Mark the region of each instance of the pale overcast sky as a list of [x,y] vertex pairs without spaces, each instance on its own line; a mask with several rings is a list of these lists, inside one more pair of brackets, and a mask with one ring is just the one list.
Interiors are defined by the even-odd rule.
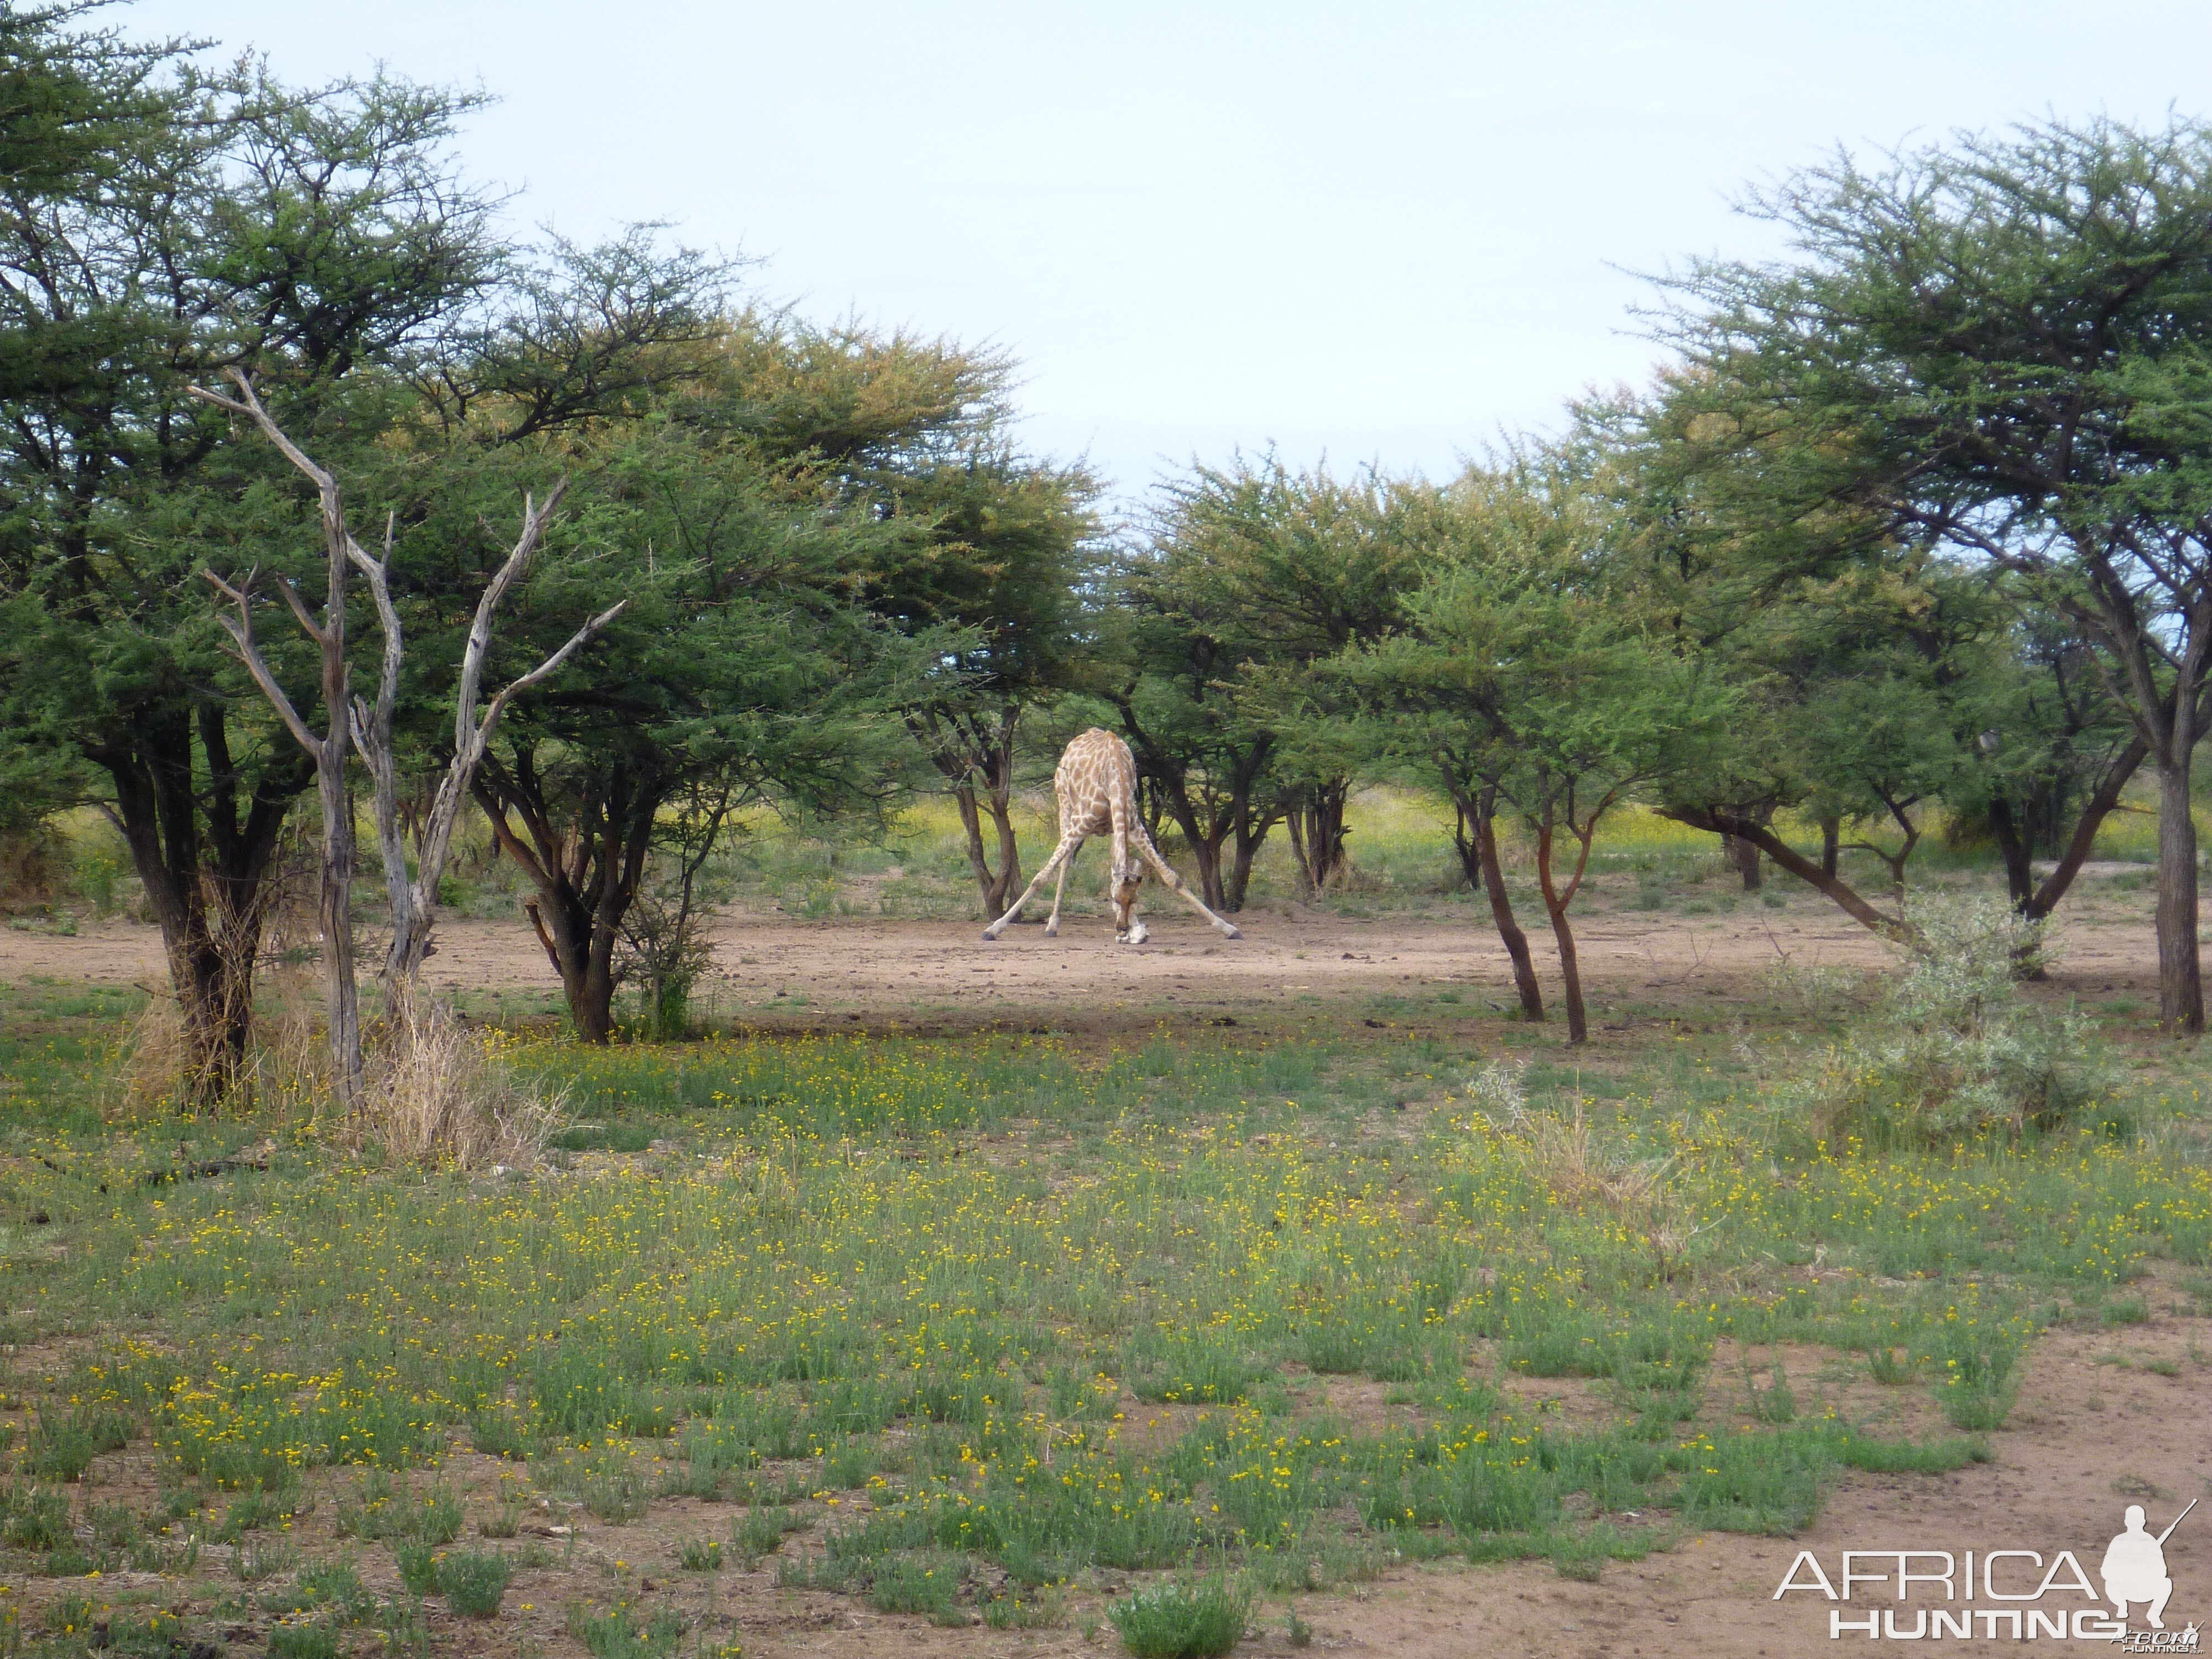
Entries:
[[480,82],[501,101],[471,124],[464,151],[478,177],[523,190],[518,212],[584,240],[642,218],[674,221],[685,240],[753,256],[757,289],[805,310],[1000,343],[1024,360],[1027,444],[1063,456],[1084,453],[1127,495],[1164,468],[1275,441],[1292,459],[1443,473],[1501,428],[1544,423],[1585,386],[1645,380],[1656,352],[1627,331],[1641,272],[1694,253],[1762,254],[1771,234],[1729,209],[1742,183],[1814,159],[1838,142],[1865,149],[2040,116],[2212,114],[2212,5],[1869,0],[1857,3],[750,3],[748,0],[389,0],[315,7],[290,0],[143,0],[118,14],[134,33],[191,33],[266,52],[287,79],[366,73],[378,60],[416,80]]

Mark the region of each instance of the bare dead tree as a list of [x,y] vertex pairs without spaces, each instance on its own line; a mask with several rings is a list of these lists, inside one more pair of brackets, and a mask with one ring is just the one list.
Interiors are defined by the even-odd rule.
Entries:
[[387,576],[392,535],[389,520],[380,561],[355,544],[349,556],[369,584],[385,644],[376,701],[353,699],[351,734],[374,779],[375,811],[391,910],[392,936],[379,978],[387,1016],[396,1018],[411,995],[430,941],[437,893],[458,817],[500,719],[514,696],[547,679],[577,653],[626,606],[625,599],[591,619],[553,653],[495,694],[479,715],[478,704],[495,615],[539,544],[568,486],[563,479],[539,502],[526,494],[521,532],[509,555],[480,596],[466,643],[455,696],[453,752],[416,837],[416,873],[410,879],[392,726],[404,656],[403,625],[391,596]]
[[355,847],[351,811],[345,789],[345,763],[349,734],[349,672],[345,658],[345,591],[348,566],[359,550],[348,529],[337,482],[291,442],[264,410],[246,373],[234,367],[228,372],[240,395],[232,398],[192,385],[191,395],[253,422],[293,465],[316,484],[328,560],[323,622],[318,624],[292,583],[279,577],[276,585],[300,626],[319,649],[325,731],[319,736],[300,715],[263,657],[254,639],[251,602],[257,571],[234,586],[206,571],[203,574],[234,608],[235,615],[218,615],[254,682],[315,764],[322,817],[320,911],[328,998],[328,1036],[333,1080],[342,1111],[357,1114],[362,1099],[362,1061],[350,918],[350,889]]

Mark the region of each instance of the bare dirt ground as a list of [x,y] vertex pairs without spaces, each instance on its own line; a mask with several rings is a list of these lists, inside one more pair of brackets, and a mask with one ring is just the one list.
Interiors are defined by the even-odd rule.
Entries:
[[[1148,1029],[1164,1017],[1283,1020],[1422,988],[1461,987],[1471,1011],[1513,1003],[1509,962],[1486,915],[1344,917],[1303,908],[1239,915],[1243,939],[1226,941],[1190,915],[1154,906],[1146,946],[1117,946],[1103,918],[1065,918],[1058,939],[1025,924],[990,945],[969,922],[842,919],[811,923],[778,915],[726,915],[715,923],[713,1006],[736,1023],[787,1029],[839,1022],[952,1030],[1000,1024],[1098,1031]],[[1654,1003],[1692,1014],[1704,997],[1721,1002],[1771,989],[1783,969],[1873,968],[1888,958],[1882,943],[1817,898],[1792,893],[1779,909],[1753,903],[1713,916],[1602,908],[1575,918],[1582,969],[1597,1018],[1628,1019]],[[2148,892],[2100,895],[2093,881],[2063,922],[2063,957],[2047,988],[2055,995],[2156,994]],[[77,982],[159,984],[165,976],[157,930],[114,920],[85,925],[75,938],[0,930],[0,983],[40,976]],[[446,993],[550,992],[558,983],[526,921],[441,921],[425,977]],[[1527,920],[1540,975],[1554,989],[1557,957],[1540,918]]]

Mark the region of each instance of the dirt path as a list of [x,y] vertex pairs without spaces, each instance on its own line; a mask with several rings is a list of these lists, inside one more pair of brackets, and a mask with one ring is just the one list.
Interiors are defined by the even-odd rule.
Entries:
[[[971,924],[847,919],[817,923],[745,914],[717,919],[710,1003],[735,1019],[799,1023],[828,1015],[961,1023],[1110,1024],[1116,1010],[1141,1024],[1180,1004],[1201,1015],[1297,1012],[1301,1007],[1460,988],[1470,1007],[1512,1002],[1509,962],[1486,919],[1390,916],[1347,919],[1315,911],[1240,916],[1245,939],[1226,942],[1191,916],[1155,912],[1152,943],[1119,948],[1101,919],[1073,918],[1050,940],[1037,926],[1017,927],[994,945]],[[1887,958],[1881,943],[1817,899],[1792,894],[1778,909],[1748,904],[1716,916],[1605,908],[1577,921],[1583,971],[1595,1000],[1622,1007],[1755,994],[1770,988],[1785,962],[1802,969],[1877,965]],[[157,986],[166,975],[156,929],[112,921],[88,925],[73,939],[0,930],[0,982],[29,978]],[[2066,957],[2051,988],[2061,994],[2154,994],[2154,957],[2148,892],[2099,902],[2066,923]],[[557,988],[550,968],[526,923],[453,920],[441,922],[426,976],[441,991],[544,993]],[[1556,961],[1547,934],[1531,936],[1540,972],[1550,986]]]

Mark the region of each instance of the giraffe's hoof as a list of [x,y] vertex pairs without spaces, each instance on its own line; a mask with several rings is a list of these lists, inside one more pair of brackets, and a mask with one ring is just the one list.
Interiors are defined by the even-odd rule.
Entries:
[[995,943],[998,936],[995,933],[986,930],[981,936],[982,941],[988,943]]
[[1233,927],[1225,929],[1225,937],[1233,940],[1240,940],[1243,937],[1239,930]]

